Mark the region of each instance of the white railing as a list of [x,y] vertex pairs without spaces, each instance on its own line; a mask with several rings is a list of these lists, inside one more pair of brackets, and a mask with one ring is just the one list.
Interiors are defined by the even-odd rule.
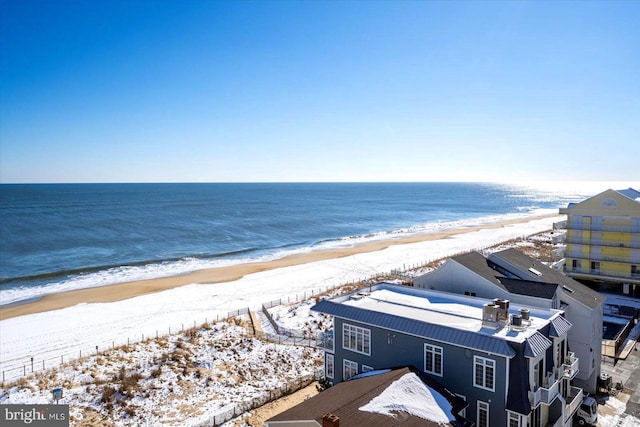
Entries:
[[567,421],[571,418],[582,402],[583,400],[583,390],[580,388],[571,386],[569,391],[570,393],[566,398],[567,402],[564,409],[564,420]]
[[543,382],[544,386],[541,386],[530,395],[530,402],[533,407],[536,407],[539,403],[543,403],[547,405],[551,404],[555,398],[558,394],[559,390],[559,381],[554,374],[551,372],[548,373]]
[[316,346],[325,350],[334,351],[334,331],[330,330],[322,333],[317,337]]
[[563,378],[573,379],[577,375],[578,371],[579,358],[576,357],[574,352],[569,352],[566,359],[562,366],[563,370]]

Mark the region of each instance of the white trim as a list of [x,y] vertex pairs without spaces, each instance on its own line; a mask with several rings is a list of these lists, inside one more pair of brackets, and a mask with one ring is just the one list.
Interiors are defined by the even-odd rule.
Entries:
[[[434,344],[425,343],[424,346],[423,358],[423,362],[424,372],[435,375],[441,377],[443,376],[443,368],[444,360],[443,349],[442,347],[433,345]],[[430,347],[431,350],[429,351],[432,355],[432,365],[434,366],[427,367],[427,347]],[[436,359],[438,355],[440,358],[440,371],[438,372],[434,369],[430,369],[436,366]]]
[[[359,373],[358,368],[358,363],[347,359],[343,359],[343,370],[342,377],[343,381],[345,381]],[[347,378],[346,374],[347,368],[348,364],[350,369],[355,369],[355,373]]]
[[[325,353],[325,377],[328,378],[334,379],[335,375],[335,360],[334,355],[329,353]],[[329,376],[329,372],[327,367],[329,366],[329,359],[331,362],[332,372]]]
[[[467,407],[465,407],[458,413],[464,418],[466,418],[466,411]],[[460,398],[466,402],[467,401],[466,396],[461,394],[455,393],[454,393],[456,396]]]
[[523,423],[523,419],[524,415],[521,414],[513,411],[507,410],[506,409],[507,415],[507,427],[511,427],[510,423],[512,415],[513,415],[517,416],[518,420],[517,419],[518,424],[517,427],[522,427],[527,425]]
[[363,363],[362,368],[362,373],[367,372],[374,371],[374,368],[368,365],[364,365]]
[[[363,327],[357,326],[343,322],[342,327],[342,348],[345,350],[351,351],[369,356],[371,355],[371,330]],[[355,334],[355,346],[351,349],[351,340],[348,341],[349,347],[345,346],[345,336],[347,336],[347,330],[349,330],[349,335],[351,338],[351,334]],[[360,336],[362,339],[362,350],[358,350],[358,339]]]
[[486,408],[487,417],[486,421],[487,421],[486,425],[489,427],[490,423],[490,407],[489,403],[482,401],[478,400],[477,402],[476,409],[476,426],[480,426],[479,419],[480,421],[480,415],[481,405],[485,410]]
[[[473,361],[473,383],[474,387],[482,389],[493,392],[495,391],[496,373],[496,365],[495,360],[486,358],[481,356],[474,356]],[[490,367],[492,370],[492,387],[490,388],[485,386],[487,381],[486,374],[486,369]],[[477,373],[477,365],[480,363],[482,366],[482,384],[480,385],[476,383]]]

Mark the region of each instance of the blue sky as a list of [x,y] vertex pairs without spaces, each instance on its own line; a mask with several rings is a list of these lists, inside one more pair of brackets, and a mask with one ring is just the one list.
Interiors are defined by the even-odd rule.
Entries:
[[266,1],[160,0],[60,1],[0,0],[0,182],[185,182],[622,180],[639,180],[640,154],[640,1],[507,2],[437,1]]

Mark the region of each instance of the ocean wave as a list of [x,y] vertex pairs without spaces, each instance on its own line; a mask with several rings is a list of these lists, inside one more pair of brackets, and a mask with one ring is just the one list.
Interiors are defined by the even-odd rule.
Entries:
[[363,243],[382,240],[392,240],[415,234],[444,231],[459,228],[470,228],[520,217],[557,212],[553,209],[539,209],[535,205],[524,206],[515,213],[478,217],[452,221],[438,221],[390,230],[318,241],[308,245],[296,244],[289,244],[274,248],[259,250],[255,248],[249,248],[217,254],[199,254],[182,258],[159,261],[139,262],[132,265],[86,269],[77,273],[65,272],[65,277],[45,284],[33,286],[20,285],[20,282],[4,283],[0,292],[0,307],[41,298],[45,295],[81,289],[97,287],[148,279],[180,275],[203,269],[222,267],[250,262],[269,261],[291,255],[318,251],[353,247]]

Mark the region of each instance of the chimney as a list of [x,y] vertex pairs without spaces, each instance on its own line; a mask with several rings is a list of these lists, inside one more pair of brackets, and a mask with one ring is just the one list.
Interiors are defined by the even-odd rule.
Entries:
[[323,416],[323,420],[322,427],[339,427],[340,422],[340,418],[336,415],[331,413],[328,413]]

